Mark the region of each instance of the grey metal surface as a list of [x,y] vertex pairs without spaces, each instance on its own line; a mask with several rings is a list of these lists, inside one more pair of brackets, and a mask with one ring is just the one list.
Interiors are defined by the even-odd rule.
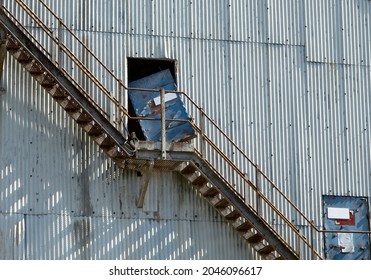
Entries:
[[[195,5],[181,1],[113,1],[55,1],[45,1],[78,33],[108,66],[126,82],[126,57],[176,58],[178,67],[178,87],[191,95],[273,179],[317,225],[322,226],[322,194],[370,196],[370,131],[369,127],[371,82],[370,78],[370,2],[366,0],[347,1],[327,0],[270,1],[266,0],[231,1],[193,1]],[[58,170],[85,170],[69,166],[83,163],[83,154],[90,158],[86,177],[103,178],[111,165],[100,152],[91,146],[76,147],[87,140],[68,122],[67,117],[42,95],[38,88],[11,59],[5,62],[5,85],[16,98],[9,101],[6,94],[0,98],[4,109],[1,113],[2,139],[1,144],[3,171],[6,184],[22,193],[24,183],[36,161],[25,161],[19,156],[16,168],[11,158],[17,149],[10,144],[26,137],[19,129],[30,132],[45,131],[45,135],[35,134],[25,142],[30,148],[19,152],[36,159],[38,152],[34,147],[36,138],[43,142],[38,148],[52,151],[48,136],[57,139],[57,146],[68,147],[67,154],[55,151],[55,156],[46,159],[43,166],[57,166],[39,173],[39,178],[49,178],[54,186],[76,185],[77,175],[63,177]],[[9,207],[14,204],[13,208],[30,203],[16,200],[3,202]],[[236,158],[242,168],[250,175],[255,173]],[[45,13],[43,20],[56,29],[56,22],[50,22]],[[75,204],[74,197],[65,195],[66,203]],[[306,232],[301,220],[294,216],[293,220]],[[128,186],[136,181],[135,174],[128,177]],[[28,93],[32,89],[36,94],[36,100],[31,100]],[[49,211],[46,205],[37,204],[40,210]],[[162,184],[177,185],[176,181],[169,180]],[[110,85],[113,93],[117,94],[116,85]],[[316,240],[319,248],[323,248],[322,240]],[[45,125],[37,126],[35,121],[42,121]],[[12,0],[3,2],[15,7]],[[285,205],[273,197],[284,210]],[[115,203],[113,209],[119,209],[119,202]],[[73,134],[74,140],[69,140],[68,134]],[[51,180],[47,173],[53,174],[55,179]],[[31,186],[39,185],[30,179]],[[296,242],[293,237],[287,236],[288,240]],[[9,69],[17,69],[10,76]],[[161,205],[170,211],[170,205]],[[97,184],[93,192],[100,190]],[[207,208],[196,210],[208,212]],[[69,47],[79,49],[71,43]],[[30,27],[31,22],[25,19]]]

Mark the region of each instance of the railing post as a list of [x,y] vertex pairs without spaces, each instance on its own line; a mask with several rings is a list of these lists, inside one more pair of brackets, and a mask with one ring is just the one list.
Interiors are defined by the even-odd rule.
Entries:
[[58,18],[58,68],[61,69],[63,68],[62,63],[62,49],[61,45],[62,39],[62,19],[60,18]]
[[205,133],[206,126],[205,123],[205,115],[203,110],[201,107],[201,121],[200,125],[201,135],[200,152],[201,152],[202,159],[205,159],[206,157],[206,147]]
[[298,236],[298,241],[297,245],[298,247],[297,252],[300,260],[301,258],[301,248],[302,242],[300,236],[301,238],[300,230],[298,227],[298,233],[297,238]]
[[161,141],[162,155],[162,159],[166,159],[166,117],[165,94],[165,90],[163,89],[160,90],[161,108]]
[[[118,95],[117,99],[118,101],[118,105],[116,108],[116,118],[118,121],[117,123],[118,129],[122,130],[123,133],[126,131],[121,129],[125,126],[125,119],[124,115],[121,115],[122,103],[122,93],[123,95],[122,86],[122,80],[119,80],[118,83]],[[128,135],[125,135],[125,137],[128,137]]]
[[311,224],[311,247],[312,247],[311,254],[311,256],[312,254],[311,259],[314,260],[314,222],[312,219]]
[[259,192],[261,191],[261,174],[259,165],[256,165],[256,181],[255,185],[256,189],[256,210],[258,215],[260,216],[261,212],[261,197]]

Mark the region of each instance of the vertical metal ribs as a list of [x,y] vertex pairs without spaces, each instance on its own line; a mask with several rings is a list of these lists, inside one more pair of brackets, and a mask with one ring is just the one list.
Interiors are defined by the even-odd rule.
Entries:
[[[27,44],[21,44],[21,35],[16,36],[8,35],[6,46],[8,51],[24,68],[66,112],[97,144],[115,162],[120,163],[128,157],[127,151],[123,150],[121,140],[124,140],[120,132],[116,133],[115,129],[107,130],[107,126],[102,127],[103,122],[100,114],[92,114],[92,107],[88,108],[91,105],[89,100],[78,100],[80,95],[68,90],[65,84],[61,83],[61,79],[57,75],[53,75],[46,65],[50,65],[50,61],[41,64],[38,59],[37,50],[30,51]],[[185,177],[204,199],[208,201],[225,219],[256,251],[260,255],[262,259],[283,259],[285,258],[274,245],[269,243],[268,239],[277,243],[274,238],[268,238],[258,231],[256,225],[247,218],[247,212],[242,213],[231,200],[231,196],[226,192],[223,194],[221,185],[216,186],[212,184],[212,175],[207,177],[201,173],[201,169],[196,167],[189,161],[185,161],[178,167],[177,171]],[[1,15],[3,24],[5,19],[3,14]],[[295,256],[287,254],[294,258]]]

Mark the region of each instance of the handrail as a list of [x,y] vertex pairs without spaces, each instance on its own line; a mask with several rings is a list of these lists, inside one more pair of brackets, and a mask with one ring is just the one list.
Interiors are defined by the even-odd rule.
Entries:
[[[201,137],[201,141],[208,144],[239,177],[244,182],[268,205],[271,210],[275,212],[300,240],[304,242],[314,255],[321,259],[321,255],[315,248],[313,242],[315,236],[308,237],[301,232],[272,202],[262,191],[255,186],[253,182],[246,178],[245,174],[240,169],[212,140],[194,121],[169,119],[165,121],[171,121],[188,122]],[[127,110],[121,103],[104,85],[92,72],[58,37],[54,37],[53,33],[33,11],[21,0],[15,0],[18,5],[27,13],[54,43],[58,46],[58,50],[63,51],[71,60],[86,76],[98,90],[104,94],[117,108],[120,118],[126,117],[131,120],[158,120],[160,119],[137,117],[130,116]],[[217,130],[217,131],[239,154],[245,161],[259,173],[271,189],[277,192],[280,197],[283,198],[308,225],[312,231],[319,233],[327,232],[319,229],[312,220],[307,217],[259,167],[247,155],[225,132],[187,93],[181,91],[165,90],[169,93],[176,93],[183,96],[197,112],[201,114],[205,121],[208,121],[209,125]],[[108,73],[112,80],[116,82],[119,87],[127,91],[132,90],[151,92],[159,92],[155,89],[128,88],[122,80],[115,75],[90,49],[52,10],[43,0],[39,0],[43,7],[57,20],[59,25],[72,36],[101,68]],[[60,60],[54,62],[60,66],[63,73],[67,75],[70,80],[82,90],[87,97],[107,116],[106,112],[79,84],[60,64]],[[214,166],[211,162],[205,159],[205,163],[219,176],[221,177],[228,186],[241,199],[245,199],[237,189],[231,185],[230,181],[226,180],[223,176]],[[37,45],[51,57],[50,53],[40,44],[39,44],[34,36],[13,16],[11,12],[2,5],[2,7],[27,34]],[[270,224],[263,218],[263,220],[288,246],[292,248]],[[202,153],[196,147],[195,152],[202,156]],[[256,213],[258,212],[250,205],[247,205]],[[370,234],[371,232],[363,232]]]
[[[60,43],[58,38],[53,38],[53,34],[37,15],[26,5],[21,1],[17,0],[15,1],[22,6],[22,7],[31,18],[37,22],[42,29],[43,30],[47,33],[48,37],[52,39],[61,49],[61,50],[65,50],[66,54],[80,67],[84,67],[84,69],[83,69],[86,74],[90,74],[89,77],[93,77],[93,75],[89,72],[85,72],[88,70],[84,64],[62,43]],[[94,103],[99,110],[104,114],[107,115],[107,113],[92,99],[90,97],[88,93],[69,75],[69,76],[77,87],[88,97],[90,101]],[[98,87],[105,93],[107,93],[105,88],[102,86]],[[48,51],[47,53],[51,58],[51,55]],[[5,10],[9,13],[10,13],[7,9]],[[37,41],[33,36],[32,38]],[[29,30],[27,33],[30,34]],[[28,29],[22,28],[26,30]],[[19,23],[19,21],[16,22]]]

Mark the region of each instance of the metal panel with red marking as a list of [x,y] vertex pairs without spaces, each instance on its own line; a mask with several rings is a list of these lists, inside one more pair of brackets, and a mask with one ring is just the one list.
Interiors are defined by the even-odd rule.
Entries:
[[367,198],[363,197],[329,196],[323,196],[324,222],[324,229],[328,231],[324,233],[325,253],[326,259],[345,260],[370,259],[370,245],[369,234],[365,233],[356,233],[360,231],[370,231],[369,220],[369,211]]

